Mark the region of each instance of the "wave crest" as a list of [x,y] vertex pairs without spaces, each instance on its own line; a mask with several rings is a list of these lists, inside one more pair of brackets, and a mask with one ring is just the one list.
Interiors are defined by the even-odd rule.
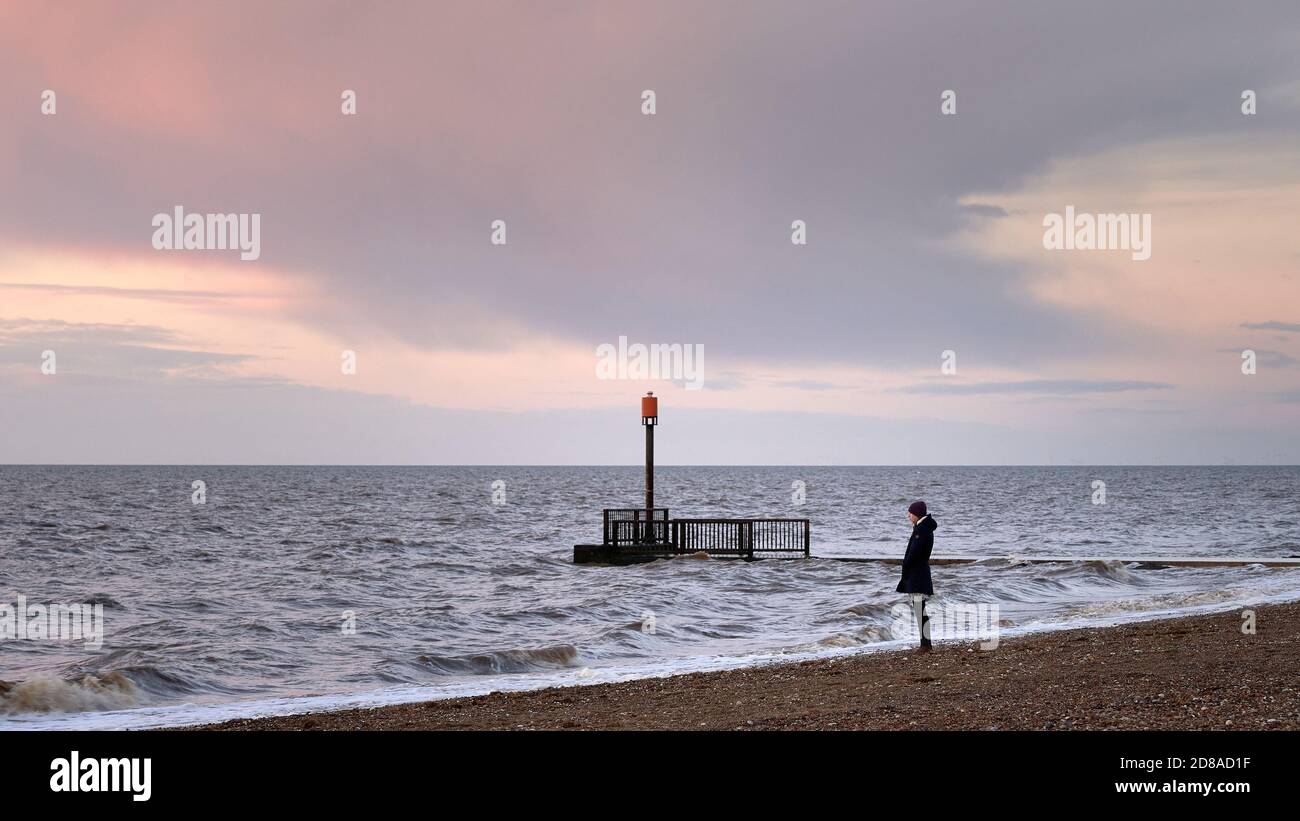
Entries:
[[460,656],[435,656],[423,655],[418,658],[420,664],[442,674],[471,674],[475,675],[526,672],[578,666],[578,649],[569,643],[540,648],[509,650]]
[[43,676],[20,682],[0,682],[0,714],[9,714],[39,712],[81,712],[123,709],[139,705],[141,692],[127,676],[119,672],[111,672],[100,676],[87,674],[75,679],[66,680],[51,676]]

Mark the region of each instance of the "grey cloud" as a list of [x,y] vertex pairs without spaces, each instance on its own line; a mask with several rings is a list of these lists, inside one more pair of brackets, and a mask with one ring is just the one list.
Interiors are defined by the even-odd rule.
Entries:
[[53,319],[12,318],[0,320],[0,343],[10,344],[50,342],[64,344],[107,345],[175,344],[181,339],[175,331],[160,326],[106,323],[79,323]]
[[189,304],[195,304],[217,300],[242,299],[242,295],[226,292],[194,290],[183,290],[148,288],[124,288],[104,286],[77,286],[36,283],[0,283],[0,289],[36,291],[54,294],[105,296]]
[[1267,321],[1263,322],[1248,322],[1242,323],[1240,327],[1244,329],[1255,330],[1273,330],[1287,332],[1300,332],[1300,323],[1294,323],[1274,321]]
[[990,395],[995,394],[1019,395],[1023,394],[1066,395],[1099,394],[1153,390],[1167,390],[1175,387],[1170,384],[1144,381],[1067,379],[1053,380],[1039,380],[963,383],[951,382],[931,382],[902,387],[897,392],[916,394]]
[[802,380],[774,380],[769,383],[776,387],[807,391],[824,391],[838,389],[844,387],[835,383],[825,381],[801,379]]
[[1002,218],[1010,215],[1006,210],[1000,206],[990,204],[976,203],[971,203],[960,206],[962,213],[973,217],[994,218]]
[[39,373],[44,350],[54,351],[57,371],[53,378],[62,380],[72,375],[169,378],[181,373],[192,375],[222,375],[225,367],[253,360],[254,356],[207,351],[184,347],[184,342],[174,332],[154,326],[121,325],[100,323],[72,323],[56,320],[42,321],[20,319],[0,321],[0,364],[13,372]]
[[[703,389],[725,391],[738,390],[744,388],[748,382],[739,374],[734,372],[726,372],[716,375],[709,375],[706,370],[703,382]],[[687,384],[684,380],[672,380],[679,386]]]
[[[1300,360],[1284,352],[1274,350],[1254,348],[1257,364],[1267,368],[1288,368],[1300,366]],[[1219,353],[1228,353],[1240,356],[1245,348],[1230,349],[1219,349]]]
[[[1046,4],[1022,0],[992,13],[978,4],[936,9],[913,3],[821,3],[816,14],[788,2],[574,6],[563,14],[524,5],[502,11],[480,4],[386,5],[371,17],[341,10],[332,24],[311,3],[240,7],[255,43],[222,37],[225,8],[197,6],[186,31],[210,71],[241,90],[232,125],[261,140],[251,147],[140,134],[95,121],[12,121],[25,154],[0,181],[14,196],[0,200],[3,238],[146,250],[150,215],[171,205],[263,213],[263,263],[309,274],[331,300],[303,308],[297,319],[347,335],[390,334],[424,347],[492,347],[531,331],[587,344],[623,335],[705,342],[720,359],[819,359],[907,368],[933,357],[931,339],[916,335],[916,310],[946,335],[944,347],[977,346],[989,361],[1012,366],[1133,347],[1132,330],[1023,297],[1025,270],[942,250],[972,211],[956,204],[972,192],[1009,190],[1060,157],[1164,137],[1236,132],[1240,120],[1225,116],[1247,76],[1261,88],[1292,78],[1297,21],[1290,2],[1254,3],[1248,13],[1218,2]],[[335,101],[341,76],[362,86],[361,115],[347,123],[330,104],[304,115],[302,130],[267,125],[286,97]],[[0,90],[18,100],[41,81],[41,66],[15,41]],[[1300,113],[1287,109],[1251,123],[1254,134],[1295,134]],[[490,246],[487,225],[497,217],[509,221],[509,245]],[[637,112],[641,88],[659,92],[659,113],[648,119]],[[788,226],[796,217],[809,223],[809,246],[791,247]],[[939,93],[957,90],[958,116],[940,117]],[[582,34],[607,16],[611,23],[600,38]],[[303,19],[313,19],[321,37],[300,37]]]

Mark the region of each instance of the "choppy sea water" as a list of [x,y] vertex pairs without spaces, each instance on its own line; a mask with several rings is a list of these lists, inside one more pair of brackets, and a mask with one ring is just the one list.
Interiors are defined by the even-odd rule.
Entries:
[[[1300,598],[1300,570],[1261,567],[1144,569],[1115,559],[1143,556],[1300,557],[1300,467],[866,467],[860,468],[660,467],[656,499],[676,516],[810,517],[814,559],[758,562],[682,559],[619,568],[572,565],[572,545],[600,541],[600,508],[639,505],[643,472],[637,467],[0,467],[0,604],[102,604],[105,630],[100,648],[65,640],[0,638],[0,729],[145,727],[655,675],[891,647],[898,567],[824,557],[900,555],[910,532],[904,507],[924,497],[938,522],[935,554],[997,557],[974,565],[935,566],[936,603],[996,603],[1005,635]],[[1074,563],[1032,565],[1015,559],[1038,555],[1081,557]],[[206,483],[206,503],[192,503],[195,480]],[[1096,480],[1105,482],[1105,504],[1094,504]],[[804,482],[806,502],[795,503],[794,482]],[[504,481],[504,504],[494,503],[495,481]]]

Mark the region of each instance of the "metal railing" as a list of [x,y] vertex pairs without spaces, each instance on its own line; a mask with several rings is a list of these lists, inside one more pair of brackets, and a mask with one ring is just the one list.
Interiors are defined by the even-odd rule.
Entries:
[[749,556],[752,543],[751,520],[723,519],[673,519],[672,524],[672,541],[682,553],[706,552],[710,555]]
[[810,519],[669,519],[667,508],[655,508],[648,517],[645,509],[604,509],[604,543],[630,552],[665,553],[694,553],[702,551],[712,556],[731,556],[750,559],[761,557],[808,557],[810,553]]
[[762,554],[770,556],[785,555],[801,556],[806,558],[810,556],[810,519],[753,519],[750,537],[751,554]]
[[608,544],[628,544],[632,543],[667,544],[670,538],[668,512],[668,508],[654,508],[648,516],[645,508],[640,509],[603,509],[603,543]]
[[656,519],[652,521],[638,520],[611,520],[607,529],[606,544],[618,545],[641,544],[666,545],[671,544],[670,522]]
[[690,553],[703,551],[712,556],[734,556],[752,559],[756,557],[808,557],[810,553],[810,519],[672,519],[672,542],[680,553]]

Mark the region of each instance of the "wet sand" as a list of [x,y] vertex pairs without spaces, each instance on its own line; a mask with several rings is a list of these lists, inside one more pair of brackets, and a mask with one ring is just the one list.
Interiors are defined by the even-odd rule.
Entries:
[[1256,635],[1243,635],[1241,611],[1169,619],[1111,627],[1079,629],[1003,640],[996,650],[979,650],[975,643],[937,643],[930,654],[908,650],[606,684],[554,688],[367,709],[231,721],[199,728],[225,730],[500,730],[504,729],[671,730],[947,729],[964,730],[1151,729],[1300,729],[1300,602],[1256,607]]

